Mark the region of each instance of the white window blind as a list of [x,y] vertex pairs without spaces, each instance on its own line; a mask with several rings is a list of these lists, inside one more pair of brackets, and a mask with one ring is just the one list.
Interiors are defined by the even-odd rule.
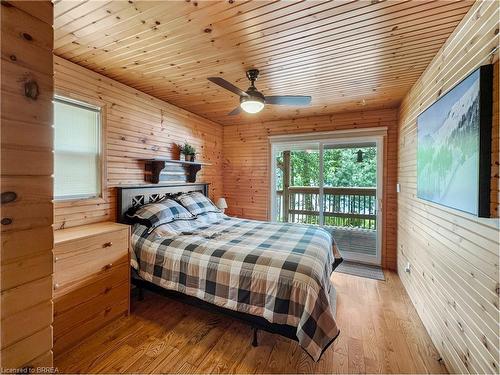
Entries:
[[54,195],[56,200],[77,199],[91,198],[100,196],[101,186],[101,163],[100,159],[101,139],[100,109],[83,103],[63,98],[56,98],[54,102],[54,118],[55,128],[54,151]]

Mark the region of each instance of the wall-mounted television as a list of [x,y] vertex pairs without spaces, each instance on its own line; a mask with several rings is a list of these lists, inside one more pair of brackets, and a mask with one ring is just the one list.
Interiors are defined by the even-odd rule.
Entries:
[[417,197],[423,199],[482,217],[490,217],[491,148],[492,102],[492,65],[485,65],[477,69],[450,90],[419,115],[417,121]]

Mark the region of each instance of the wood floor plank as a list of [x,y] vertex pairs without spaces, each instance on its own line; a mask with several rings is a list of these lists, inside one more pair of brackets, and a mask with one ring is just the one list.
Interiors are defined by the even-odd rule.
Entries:
[[[246,352],[251,349],[251,344],[248,338],[251,334],[251,331],[248,326],[238,322],[234,322],[226,332],[221,340],[222,344],[221,346],[222,350],[218,353],[220,354],[213,357],[214,363],[210,372],[220,374],[229,373],[233,373],[235,368],[241,361]],[[200,363],[200,367],[204,365],[205,359]],[[200,368],[198,371],[203,372]]]
[[163,368],[169,366],[172,362],[172,360],[177,357],[179,352],[176,348],[168,347],[168,350],[166,350],[159,356],[154,359],[144,371],[144,373],[161,373],[165,372]]
[[366,367],[364,359],[363,343],[361,339],[356,338],[352,337],[349,337],[348,342],[348,372],[355,374],[366,374]]
[[275,338],[272,334],[265,332],[259,332],[259,345],[256,347],[251,347],[244,355],[242,359],[235,369],[235,373],[263,373],[263,370],[269,359],[272,350],[274,346]]
[[131,315],[120,319],[91,336],[74,348],[54,359],[59,372],[84,373],[235,373],[243,374],[278,373],[446,373],[446,369],[439,361],[439,356],[403,287],[397,275],[392,272],[386,272],[386,281],[376,281],[343,274],[334,273],[332,280],[337,290],[337,322],[341,330],[340,336],[325,352],[319,361],[315,362],[300,347],[298,343],[273,334],[259,331],[259,346],[252,347],[252,331],[249,326],[238,321],[182,303],[147,291],[143,302],[133,298]]

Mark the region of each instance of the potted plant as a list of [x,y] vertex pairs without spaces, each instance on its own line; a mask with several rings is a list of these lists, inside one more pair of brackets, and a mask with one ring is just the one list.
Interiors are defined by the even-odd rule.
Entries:
[[183,146],[180,146],[180,151],[183,156],[184,154],[184,160],[192,162],[195,158],[196,150],[193,146],[186,142]]

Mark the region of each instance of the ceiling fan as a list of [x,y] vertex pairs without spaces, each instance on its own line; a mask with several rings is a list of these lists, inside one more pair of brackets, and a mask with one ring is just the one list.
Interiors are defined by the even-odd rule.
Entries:
[[311,96],[265,96],[260,92],[257,89],[254,84],[257,79],[260,71],[256,69],[251,69],[246,72],[247,78],[251,81],[251,85],[245,92],[224,79],[219,77],[208,77],[208,80],[235,94],[240,96],[240,105],[228,114],[231,115],[236,115],[240,113],[242,109],[248,113],[257,113],[261,111],[265,104],[293,106],[304,106],[310,104],[311,100]]

